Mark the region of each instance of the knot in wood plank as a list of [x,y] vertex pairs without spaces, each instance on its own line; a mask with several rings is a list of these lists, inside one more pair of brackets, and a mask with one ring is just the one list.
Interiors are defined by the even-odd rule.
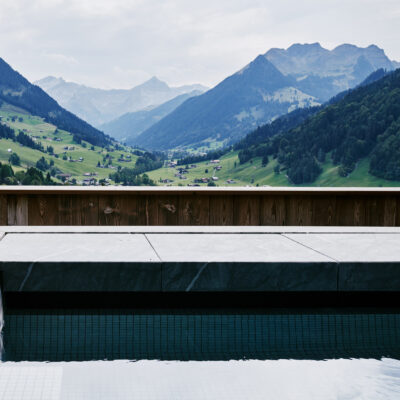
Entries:
[[172,204],[161,203],[161,208],[165,209],[170,212],[174,214],[175,212],[176,214],[176,206]]

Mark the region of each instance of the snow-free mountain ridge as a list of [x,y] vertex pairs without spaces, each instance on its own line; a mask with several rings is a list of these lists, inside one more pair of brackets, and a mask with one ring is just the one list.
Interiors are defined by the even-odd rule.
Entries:
[[150,107],[147,109],[125,114],[111,121],[100,126],[101,130],[118,140],[124,142],[128,139],[131,141],[136,137],[170,113],[189,98],[202,94],[202,92],[197,90],[180,95],[156,107]]
[[393,70],[397,68],[398,63],[391,61],[382,49],[374,45],[363,48],[348,44],[341,45],[332,50],[325,49],[318,43],[311,44],[295,44],[286,49],[271,49],[203,95],[188,100],[171,113],[137,137],[127,142],[152,149],[165,149],[200,146],[206,142],[217,141],[221,145],[233,143],[255,128],[297,108],[312,106],[324,103],[337,94],[358,85],[368,76],[377,69]]
[[64,107],[90,123],[98,127],[103,124],[112,120],[126,113],[138,111],[146,108],[150,106],[154,107],[172,99],[177,96],[197,90],[203,92],[208,89],[201,85],[187,85],[179,87],[171,87],[166,83],[154,77],[143,83],[130,89],[113,89],[109,90],[94,88],[71,82],[67,82],[62,78],[50,77],[46,77],[34,83],[39,86],[60,103]]

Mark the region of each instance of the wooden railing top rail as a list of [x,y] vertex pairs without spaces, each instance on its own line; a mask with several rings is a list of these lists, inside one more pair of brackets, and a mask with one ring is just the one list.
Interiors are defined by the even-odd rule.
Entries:
[[400,194],[400,187],[301,187],[172,187],[150,186],[68,186],[0,186],[0,195],[41,194],[60,194],[64,193],[69,194],[102,194],[106,195],[123,194],[163,194],[168,195],[191,194],[195,193],[213,195],[225,195],[236,194],[253,195],[258,194],[262,195],[273,194],[336,194],[381,194]]

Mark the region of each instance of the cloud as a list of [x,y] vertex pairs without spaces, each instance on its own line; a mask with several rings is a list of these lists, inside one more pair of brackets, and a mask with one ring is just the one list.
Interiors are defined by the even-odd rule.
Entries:
[[397,39],[399,34],[400,18],[398,0],[269,0],[157,0],[4,0],[0,9],[0,56],[33,81],[47,75],[62,76],[67,79],[99,87],[130,87],[154,75],[166,80],[173,85],[198,82],[213,86],[228,75],[240,69],[259,54],[264,53],[271,47],[287,47],[295,42],[319,42],[323,45],[333,47],[343,42],[349,42],[365,46],[373,42],[385,49],[392,58],[400,59],[400,44]]
[[45,57],[56,62],[64,64],[78,64],[78,62],[74,57],[65,55],[64,54],[50,53],[42,53],[43,57]]

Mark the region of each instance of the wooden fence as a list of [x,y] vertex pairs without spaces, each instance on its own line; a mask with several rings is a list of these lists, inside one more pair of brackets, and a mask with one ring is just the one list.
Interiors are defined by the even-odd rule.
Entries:
[[154,225],[187,225],[298,226],[400,226],[400,188],[230,188],[116,187],[45,187],[1,186],[0,191],[0,225],[71,225],[75,226]]

